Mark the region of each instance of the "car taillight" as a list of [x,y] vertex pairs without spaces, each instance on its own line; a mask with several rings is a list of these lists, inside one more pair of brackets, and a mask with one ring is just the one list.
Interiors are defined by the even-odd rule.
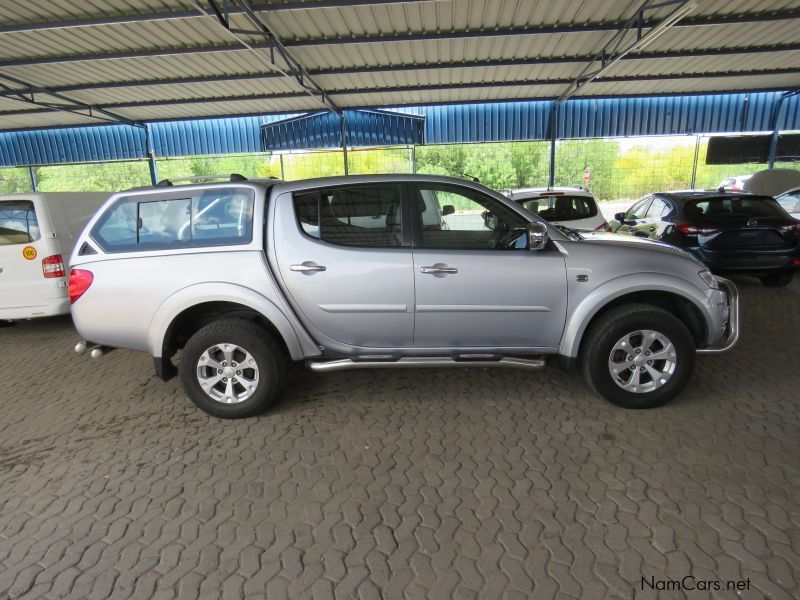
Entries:
[[86,292],[93,282],[93,274],[89,271],[78,269],[71,269],[69,276],[68,290],[69,292],[70,303],[73,304]]
[[685,235],[698,235],[700,234],[705,235],[713,233],[717,230],[716,229],[710,228],[705,228],[693,226],[685,224],[677,224],[676,227],[678,231]]
[[612,229],[610,225],[605,221],[602,224],[595,228],[595,231],[599,231],[612,232]]
[[45,278],[57,278],[66,276],[66,274],[63,260],[61,255],[57,254],[42,259],[42,265],[43,273]]

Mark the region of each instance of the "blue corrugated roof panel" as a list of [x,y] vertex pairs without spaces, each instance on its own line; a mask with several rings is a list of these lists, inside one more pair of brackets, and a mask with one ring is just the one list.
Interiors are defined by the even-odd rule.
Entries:
[[425,139],[427,144],[542,139],[546,139],[550,107],[552,103],[548,101],[536,101],[532,102],[512,102],[421,107],[416,113],[425,116]]
[[[768,131],[780,92],[597,99],[571,99],[559,109],[559,138],[574,138]],[[452,143],[547,139],[551,100],[524,102],[520,101],[402,108],[391,111],[347,111],[348,146]],[[186,120],[150,123],[152,147],[158,157],[257,152],[267,148],[284,149],[340,147],[339,117],[331,113],[320,113],[308,119],[286,121],[287,115]],[[16,166],[120,160],[144,158],[147,154],[144,129],[123,125],[98,126],[0,132],[0,166]],[[800,130],[800,95],[784,100],[778,124],[780,130]],[[270,128],[275,141],[263,145],[262,125],[282,121],[280,128]],[[407,115],[423,116],[425,120],[411,118]]]
[[281,120],[286,117],[269,115],[268,116],[205,119],[150,123],[153,148],[156,155],[165,157],[199,155],[258,152],[262,150],[260,138],[260,129],[263,124]]
[[133,159],[145,157],[145,134],[144,129],[125,125],[106,125],[100,126],[0,132],[0,166],[37,165]]
[[[415,115],[379,110],[344,111],[347,145],[351,147],[420,144],[424,142],[424,118]],[[262,126],[263,136],[263,149],[268,150],[285,150],[341,147],[341,116],[331,112],[319,112],[278,121]]]

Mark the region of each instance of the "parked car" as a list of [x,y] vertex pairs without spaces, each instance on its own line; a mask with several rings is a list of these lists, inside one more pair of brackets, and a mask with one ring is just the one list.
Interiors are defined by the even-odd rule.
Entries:
[[512,189],[504,192],[506,196],[553,224],[567,227],[579,231],[611,231],[610,226],[598,208],[597,201],[591,192],[584,188],[555,187],[551,188],[536,188]]
[[800,223],[789,215],[774,198],[749,194],[706,191],[678,191],[656,193],[645,196],[624,213],[618,213],[614,218],[620,223],[617,232],[655,239],[683,248],[701,260],[715,273],[735,273],[756,276],[767,286],[784,286],[791,281],[800,262]]
[[740,176],[724,179],[718,187],[724,191],[745,191],[760,195],[777,196],[792,188],[800,187],[800,170],[796,169],[774,168],[759,171],[750,175]]
[[786,212],[790,214],[793,218],[800,219],[800,187],[798,187],[787,191],[776,198],[777,201]]
[[718,190],[727,191],[743,191],[745,184],[752,176],[752,174],[747,175],[742,175],[729,177],[721,180],[717,187]]
[[[480,184],[442,176],[379,175],[324,178],[301,181],[238,181],[125,191],[112,196],[88,224],[73,255],[69,289],[75,326],[86,340],[75,348],[99,358],[109,346],[143,351],[153,356],[156,373],[165,379],[177,374],[171,358],[180,349],[180,376],[188,397],[209,414],[230,418],[257,415],[277,397],[288,361],[301,361],[317,372],[384,367],[489,367],[542,368],[548,355],[568,366],[580,366],[588,382],[600,395],[621,406],[640,408],[659,406],[676,396],[688,381],[696,353],[726,352],[738,337],[738,303],[735,285],[712,275],[697,259],[671,246],[632,239],[589,239],[573,233],[568,236],[514,202]],[[447,220],[447,227],[425,225],[426,197]],[[497,217],[491,228],[479,216],[486,210]],[[213,204],[216,217],[208,220],[203,210]]]
[[63,257],[69,257],[76,238],[95,211],[111,193],[32,193],[0,196],[0,321],[9,321],[70,313],[67,291],[67,267]]

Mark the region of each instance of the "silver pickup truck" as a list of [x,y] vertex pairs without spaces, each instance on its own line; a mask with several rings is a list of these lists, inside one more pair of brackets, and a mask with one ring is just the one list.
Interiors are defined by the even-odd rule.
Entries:
[[[703,264],[683,251],[662,243],[610,235],[582,235],[549,225],[522,206],[477,183],[441,176],[396,175],[340,177],[289,182],[231,177],[229,182],[179,185],[166,181],[157,186],[113,194],[87,225],[72,254],[69,292],[75,325],[84,340],[75,349],[97,356],[114,347],[148,352],[154,359],[157,374],[165,380],[179,373],[187,395],[202,410],[225,419],[260,414],[277,396],[289,361],[302,361],[315,372],[371,368],[444,367],[488,367],[541,368],[548,357],[581,369],[591,388],[612,402],[632,409],[659,406],[676,396],[689,380],[696,354],[730,350],[738,338],[738,295],[734,284],[711,274]],[[171,359],[179,353],[179,371]]]

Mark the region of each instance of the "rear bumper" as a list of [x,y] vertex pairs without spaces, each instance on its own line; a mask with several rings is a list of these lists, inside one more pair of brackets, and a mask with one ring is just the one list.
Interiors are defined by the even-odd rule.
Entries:
[[0,308],[0,320],[20,320],[69,314],[70,310],[69,298],[64,298],[50,299],[44,304],[35,306],[31,306],[4,308]]
[[714,273],[724,273],[748,275],[767,275],[796,270],[794,261],[800,258],[800,254],[797,249],[777,251],[749,252],[717,252],[694,248],[688,250],[708,266]]
[[703,354],[717,354],[726,352],[732,349],[738,341],[740,334],[740,320],[739,297],[738,290],[733,282],[723,278],[717,277],[720,286],[727,296],[727,305],[718,306],[718,309],[722,312],[720,321],[723,326],[709,347],[697,349],[696,353]]

